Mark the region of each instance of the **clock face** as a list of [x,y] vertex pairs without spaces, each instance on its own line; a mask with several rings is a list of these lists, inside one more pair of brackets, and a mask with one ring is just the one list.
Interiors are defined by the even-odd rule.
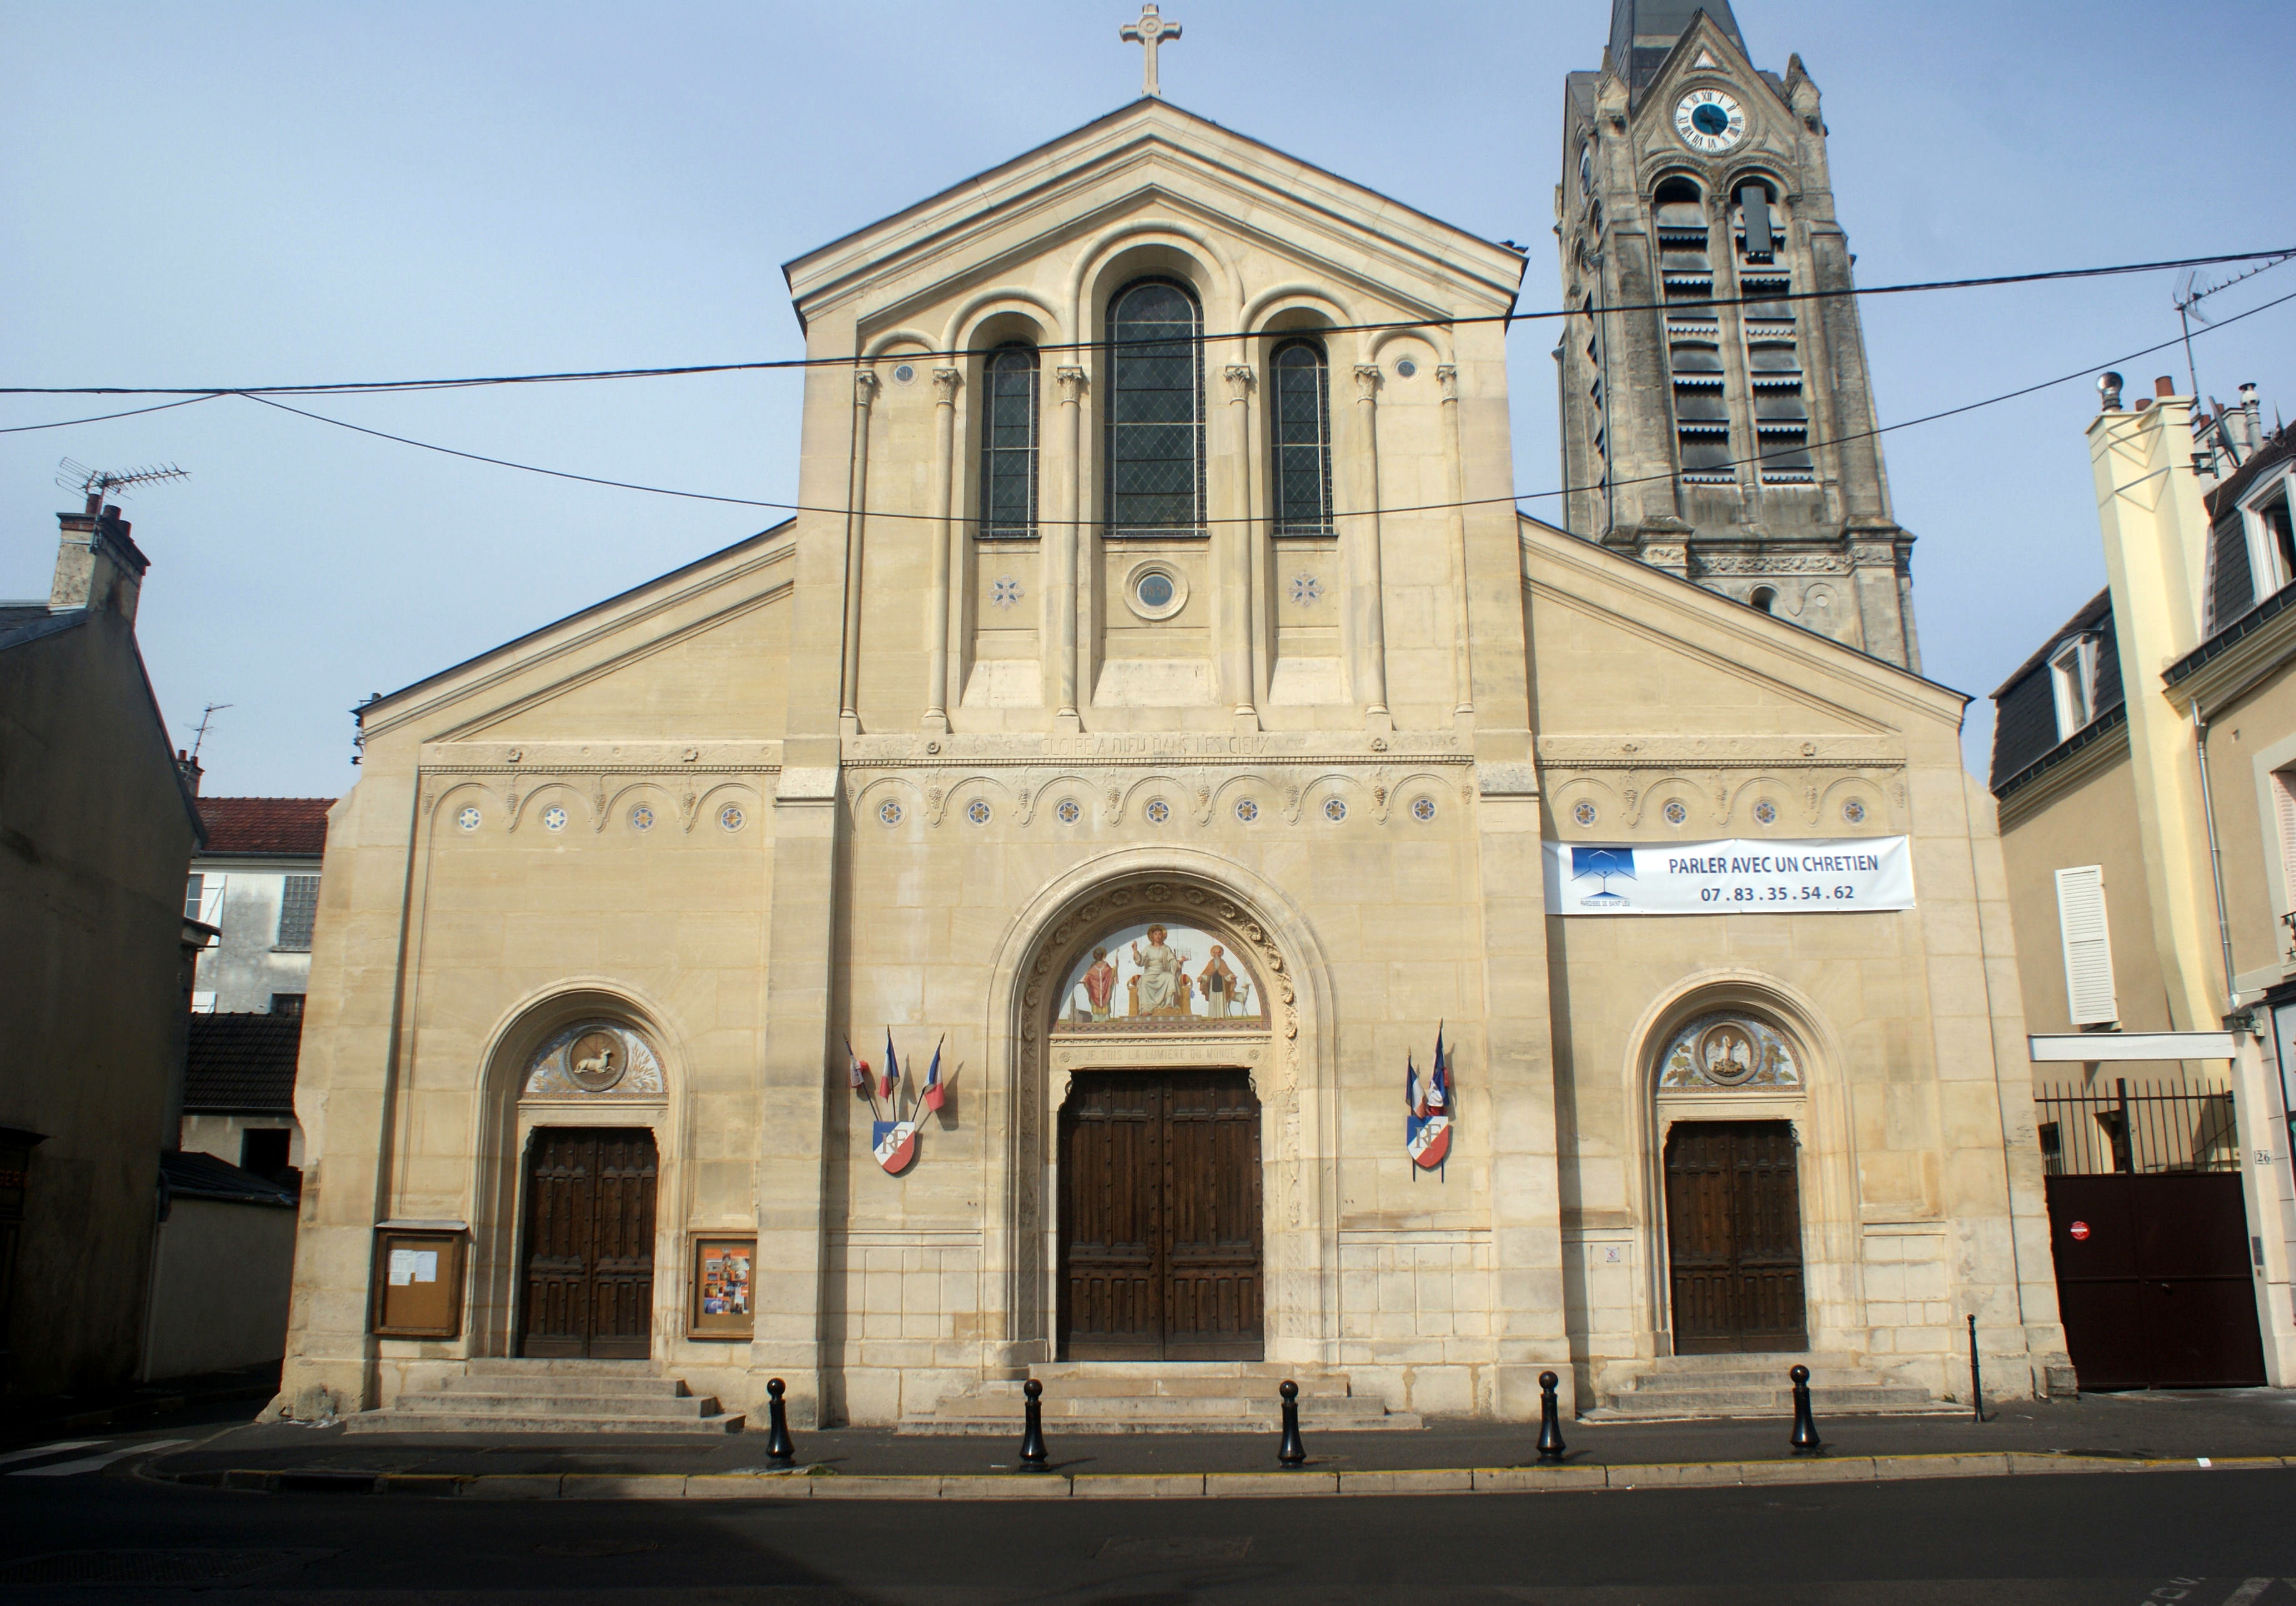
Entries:
[[1727,151],[1742,138],[1747,125],[1743,109],[1730,96],[1719,91],[1702,88],[1690,91],[1677,105],[1674,120],[1678,135],[1689,146],[1708,155]]

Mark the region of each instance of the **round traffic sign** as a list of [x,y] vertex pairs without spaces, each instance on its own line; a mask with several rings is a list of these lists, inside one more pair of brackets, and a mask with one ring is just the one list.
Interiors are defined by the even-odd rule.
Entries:
[[2076,1241],[2086,1241],[2090,1235],[2090,1225],[2084,1220],[2077,1220],[2070,1224],[2069,1233]]

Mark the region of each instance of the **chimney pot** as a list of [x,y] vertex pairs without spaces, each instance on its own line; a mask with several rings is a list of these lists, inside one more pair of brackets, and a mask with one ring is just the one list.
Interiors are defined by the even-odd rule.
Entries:
[[2148,410],[2152,404],[2153,398],[2144,397],[2138,399],[2135,405],[2135,411],[2140,413]]
[[2171,397],[2176,394],[2173,378],[2169,376],[2158,376],[2154,381],[2154,393],[2156,397],[2164,398]]

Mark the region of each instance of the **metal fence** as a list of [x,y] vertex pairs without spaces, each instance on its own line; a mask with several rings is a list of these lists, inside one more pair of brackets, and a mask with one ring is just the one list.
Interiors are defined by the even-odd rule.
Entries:
[[2047,1175],[2082,1175],[2228,1172],[2239,1169],[2238,1139],[2231,1089],[2207,1083],[2146,1081],[2134,1088],[2125,1077],[2110,1085],[2047,1084],[2037,1098],[2038,1133]]

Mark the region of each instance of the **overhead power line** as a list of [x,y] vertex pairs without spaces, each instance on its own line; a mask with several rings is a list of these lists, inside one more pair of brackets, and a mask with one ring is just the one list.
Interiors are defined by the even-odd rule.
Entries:
[[[619,480],[500,458],[389,432],[294,406],[258,392],[226,392],[303,418],[401,445],[476,463],[582,483],[660,496],[786,512],[817,512],[842,518],[854,510],[842,506],[800,504],[727,496]],[[1936,422],[2028,396],[2183,344],[2183,335],[1989,397],[1890,424],[1811,441],[1812,447],[1841,445]],[[1538,492],[1379,508],[1382,516],[1556,498],[1603,488],[1599,483]],[[2196,336],[2215,332],[2296,299],[2294,291],[2194,332]],[[902,512],[864,506],[859,512],[871,520],[939,521],[940,514]],[[1103,522],[1098,519],[1054,520],[1039,518],[1039,528],[1088,527]],[[1607,482],[1614,487],[1672,479],[1670,471]],[[1259,521],[1249,517],[1202,519],[1199,526]],[[1765,461],[1759,454],[1714,466],[1737,467]]]
[[[199,399],[216,395],[274,396],[404,392],[529,384],[565,383],[849,366],[865,361],[955,359],[978,354],[964,350],[908,350],[891,355],[785,358],[680,365],[387,381],[353,381],[262,385],[0,387],[0,395],[165,395]],[[1593,309],[1606,315],[1790,302],[1931,292],[2116,276],[2296,257],[2296,246],[2272,250],[2145,262],[1835,290],[1779,292],[1733,298],[1602,306]],[[1317,332],[1361,332],[1548,321],[1585,315],[1591,309],[1584,307],[1324,326]],[[1167,346],[1185,341],[1206,345],[1257,337],[1262,331],[1237,331],[1127,343]],[[1109,349],[1112,341],[1090,340],[1038,345],[1039,353]]]

